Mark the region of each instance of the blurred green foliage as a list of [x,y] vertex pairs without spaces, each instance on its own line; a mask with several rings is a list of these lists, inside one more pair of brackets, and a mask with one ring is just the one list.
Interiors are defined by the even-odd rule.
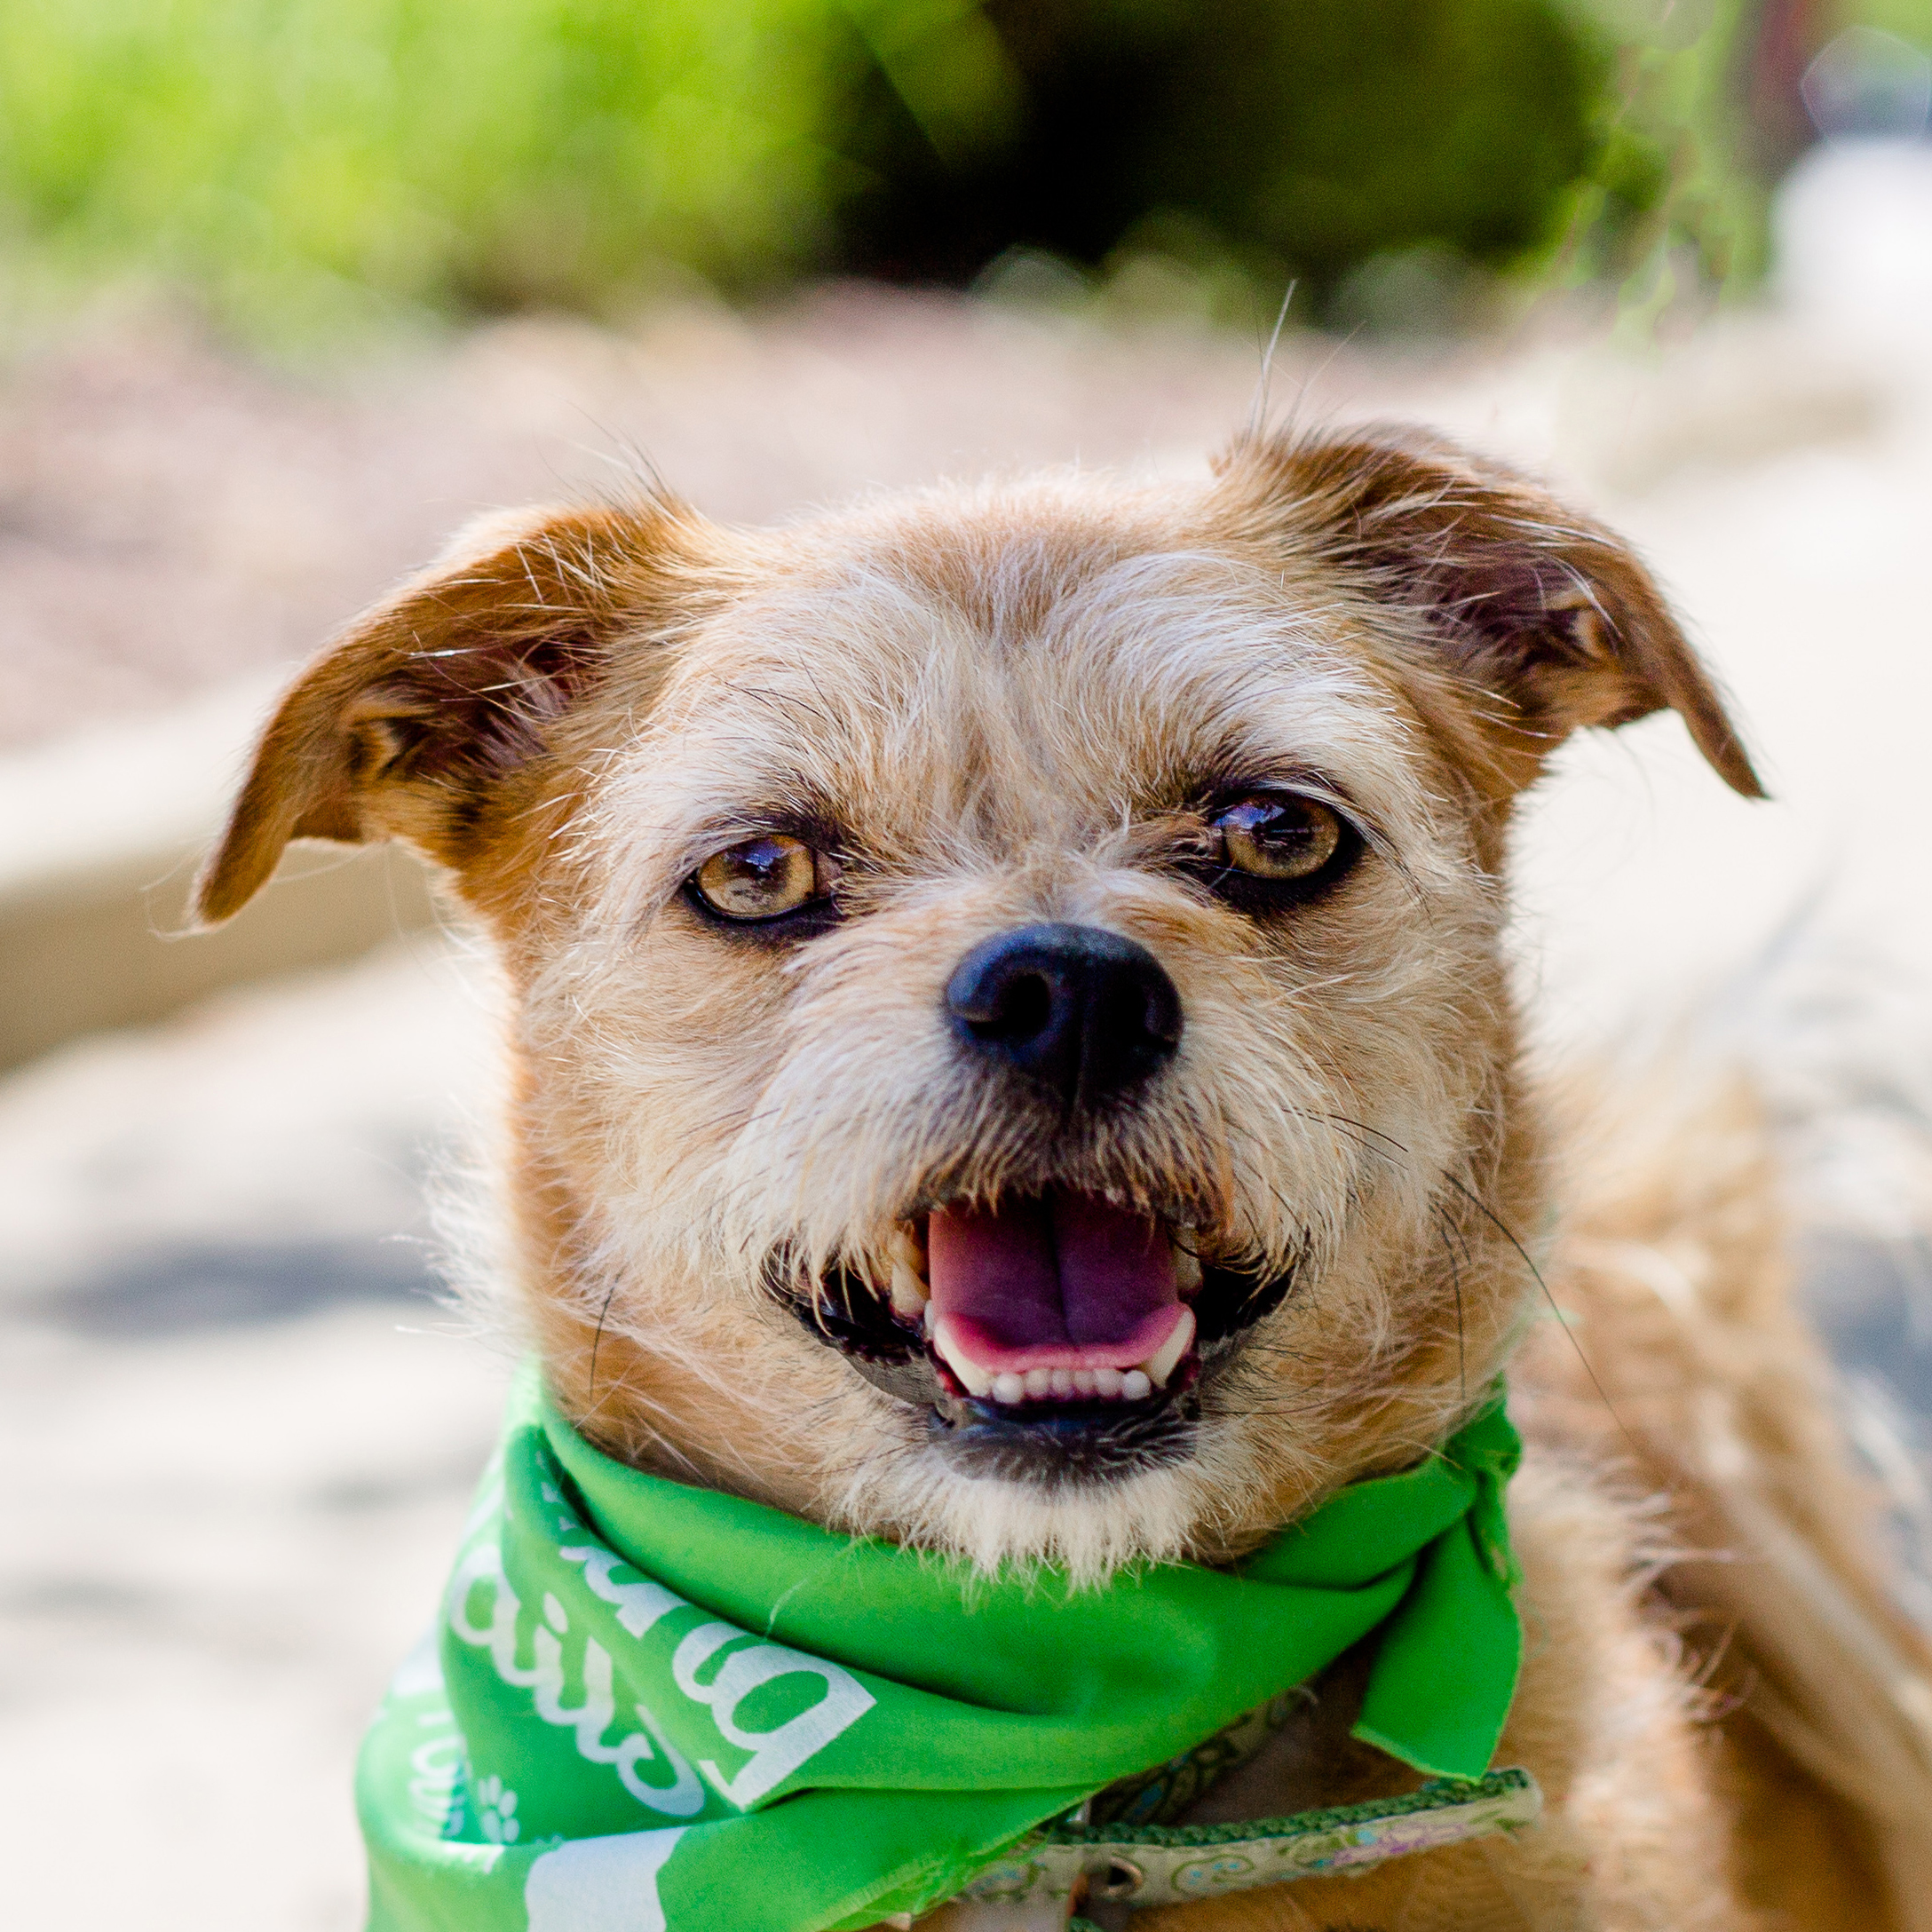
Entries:
[[1858,24],[1876,27],[1932,51],[1932,0],[1846,0],[1846,4],[1827,9],[1836,24]]
[[1746,72],[1762,7],[1741,0],[1596,0],[1595,20],[1616,42],[1611,79],[1593,104],[1596,139],[1593,164],[1576,189],[1556,273],[1567,283],[1607,282],[1616,287],[1626,321],[1647,322],[1669,305],[1687,276],[1722,290],[1752,284],[1764,267],[1770,171],[1755,165]]
[[[0,260],[16,285],[80,284],[134,270],[188,286],[221,318],[258,340],[329,333],[386,315],[558,306],[606,313],[692,275],[737,294],[827,269],[962,282],[1016,244],[1097,268],[1140,249],[1221,264],[1263,284],[1299,274],[1319,298],[1365,263],[1421,249],[1449,260],[1623,283],[1640,305],[1687,262],[1717,281],[1749,274],[1760,257],[1765,174],[1743,120],[1738,77],[1765,0],[7,0],[0,13]],[[1850,0],[1834,12],[1912,33],[1932,0]]]
[[805,266],[826,244],[825,221],[841,186],[841,162],[819,139],[823,99],[839,53],[811,0],[11,0],[0,12],[0,204],[16,242],[37,243],[44,260],[81,273],[139,264],[205,291],[218,311],[251,329],[276,330],[294,317],[327,325],[398,306],[495,309],[542,302],[590,307],[672,262],[732,283]]

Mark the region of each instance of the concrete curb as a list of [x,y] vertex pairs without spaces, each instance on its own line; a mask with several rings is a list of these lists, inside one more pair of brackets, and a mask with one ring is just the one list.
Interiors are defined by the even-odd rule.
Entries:
[[219,829],[253,737],[286,673],[224,687],[182,709],[139,721],[116,723],[0,760],[0,1069],[16,1065],[85,1033],[158,1020],[212,993],[275,974],[352,959],[389,938],[434,922],[426,868],[399,847],[352,852],[312,845],[291,852],[268,890],[230,925],[213,934],[183,938],[187,891],[197,859]]

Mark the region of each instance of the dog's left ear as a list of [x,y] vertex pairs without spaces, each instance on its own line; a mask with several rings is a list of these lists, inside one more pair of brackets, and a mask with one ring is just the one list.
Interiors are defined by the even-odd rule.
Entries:
[[1697,657],[1650,574],[1629,548],[1597,522],[1566,508],[1529,480],[1426,433],[1376,427],[1316,438],[1244,440],[1219,466],[1226,487],[1261,494],[1255,507],[1312,543],[1320,558],[1355,576],[1374,598],[1400,607],[1436,661],[1481,698],[1471,715],[1500,755],[1499,773],[1511,791],[1532,780],[1555,747],[1578,727],[1620,725],[1667,707],[1678,712],[1705,758],[1737,793],[1755,799],[1766,795],[1711,677]]
[[487,855],[493,838],[526,815],[565,720],[591,686],[612,673],[617,641],[664,628],[668,573],[661,567],[684,519],[673,507],[651,504],[637,509],[550,510],[491,518],[464,532],[442,558],[353,624],[301,675],[268,723],[224,835],[199,875],[193,904],[201,923],[210,926],[236,914],[268,879],[289,839],[310,838],[356,843],[398,838],[462,877]]

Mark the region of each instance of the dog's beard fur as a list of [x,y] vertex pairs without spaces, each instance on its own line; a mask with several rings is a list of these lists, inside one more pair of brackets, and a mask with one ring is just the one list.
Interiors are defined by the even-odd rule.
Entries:
[[[407,835],[452,869],[508,964],[519,1075],[503,1186],[513,1217],[509,1271],[566,1406],[618,1454],[834,1523],[998,1565],[1049,1560],[1085,1582],[1135,1560],[1235,1554],[1343,1481],[1415,1461],[1487,1390],[1534,1287],[1524,1245],[1542,1217],[1536,1123],[1520,1092],[1500,945],[1506,804],[1565,730],[1675,703],[1740,789],[1750,771],[1656,595],[1622,550],[1514,480],[1374,442],[1338,466],[1326,446],[1251,451],[1215,486],[1150,495],[1066,481],[910,499],[774,537],[731,538],[663,505],[501,529],[365,626],[291,697],[203,894],[210,913],[232,910],[288,833]],[[1185,1455],[1049,1482],[970,1473],[915,1408],[873,1386],[773,1299],[774,1273],[817,1295],[835,1270],[883,1281],[892,1229],[923,1202],[1005,1200],[1069,1188],[1185,1227],[1208,1255],[1290,1288],[1209,1382]],[[979,941],[1043,919],[1092,925],[1139,941],[1173,979],[1186,1020],[1172,1064],[1107,1108],[1070,1113],[963,1050],[944,1010],[947,975]],[[1345,802],[1365,837],[1360,860],[1324,893],[1271,913],[1239,909],[1186,863],[1211,794],[1295,782]],[[776,826],[837,845],[839,922],[792,942],[719,929],[682,891],[709,853]],[[1387,463],[1395,492],[1330,501]]]

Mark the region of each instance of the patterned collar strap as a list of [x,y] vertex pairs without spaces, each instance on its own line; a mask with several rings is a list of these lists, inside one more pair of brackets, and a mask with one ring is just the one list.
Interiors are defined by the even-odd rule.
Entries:
[[[1434,1778],[1483,1778],[1513,1697],[1521,1643],[1502,1496],[1519,1449],[1499,1396],[1414,1469],[1343,1488],[1231,1571],[1176,1564],[1124,1572],[1105,1588],[1075,1591],[1052,1574],[978,1579],[922,1552],[837,1533],[756,1504],[650,1477],[604,1457],[571,1428],[527,1370],[513,1393],[504,1442],[464,1535],[434,1642],[397,1680],[364,1745],[357,1794],[371,1866],[371,1928],[385,1932],[843,1932],[955,1898],[1030,1843],[1055,1875],[1095,1849],[1052,1821],[1225,1730],[1376,1635],[1356,1734]],[[1182,1884],[1168,1840],[1102,1806],[1147,1884]],[[1394,1846],[1406,1819],[1443,1809],[1437,1801],[1350,1825]]]
[[1084,1907],[1143,1908],[1186,1903],[1318,1874],[1352,1874],[1400,1856],[1522,1829],[1537,1822],[1541,1809],[1540,1790],[1526,1770],[1508,1769],[1476,1780],[1435,1780],[1404,1796],[1276,1818],[1204,1827],[1128,1829],[1055,1824],[1025,1841],[968,1886],[958,1903],[968,1907],[962,1932],[1051,1932]]

